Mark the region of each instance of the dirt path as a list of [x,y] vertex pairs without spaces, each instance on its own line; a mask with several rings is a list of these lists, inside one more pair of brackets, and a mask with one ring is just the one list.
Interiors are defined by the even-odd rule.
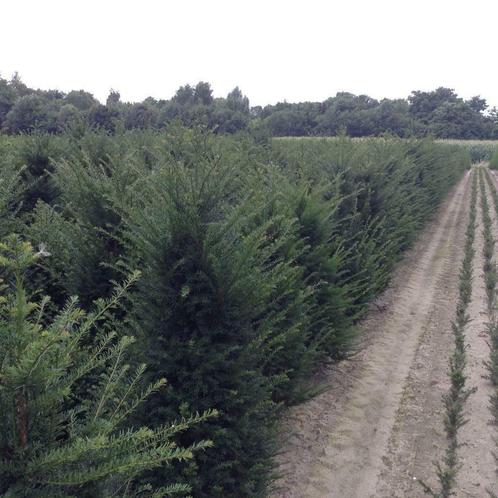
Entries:
[[391,285],[379,299],[380,309],[371,311],[361,325],[364,349],[354,360],[341,363],[325,372],[322,379],[331,389],[307,403],[290,411],[285,424],[285,450],[277,459],[284,477],[277,482],[273,497],[288,498],[304,498],[325,497],[351,498],[424,496],[412,477],[421,477],[430,482],[433,475],[432,460],[440,457],[445,446],[442,424],[441,394],[447,390],[446,372],[448,359],[452,346],[450,323],[455,311],[459,268],[461,260],[467,218],[470,188],[467,174],[444,203],[435,219],[422,233],[413,249],[408,252],[395,272]]
[[444,264],[436,283],[432,307],[421,325],[423,329],[406,382],[389,443],[387,454],[384,459],[386,465],[382,469],[374,496],[383,498],[422,497],[426,496],[417,480],[421,479],[435,489],[439,489],[434,465],[435,461],[442,462],[447,443],[443,425],[443,418],[445,414],[442,397],[449,390],[448,367],[449,356],[455,347],[451,324],[455,317],[458,294],[458,280],[468,219],[468,210],[470,199],[470,181],[467,180],[465,192],[456,194],[460,197],[459,212],[452,233],[448,239],[449,247],[444,247]]
[[[489,318],[487,312],[487,301],[483,270],[484,258],[482,253],[484,244],[483,233],[482,213],[479,192],[478,201],[475,247],[474,272],[472,299],[468,310],[471,321],[466,328],[467,366],[468,386],[477,388],[477,392],[471,396],[467,402],[466,410],[469,415],[467,424],[460,429],[459,436],[461,446],[459,454],[462,467],[457,477],[457,497],[462,498],[474,498],[487,497],[485,489],[495,489],[497,481],[495,470],[496,466],[493,455],[496,449],[493,439],[495,430],[490,423],[491,415],[489,408],[489,398],[493,391],[492,383],[486,379],[487,372],[484,363],[489,357],[490,350],[487,343],[486,324]],[[485,182],[494,238],[498,240],[498,229],[496,213],[487,183]]]

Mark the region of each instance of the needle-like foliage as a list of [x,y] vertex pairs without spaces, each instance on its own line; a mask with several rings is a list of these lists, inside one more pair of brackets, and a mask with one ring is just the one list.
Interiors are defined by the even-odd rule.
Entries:
[[[215,407],[221,415],[172,438],[179,447],[190,447],[200,440],[213,440],[213,447],[197,454],[188,463],[157,467],[142,474],[141,484],[162,487],[174,481],[191,485],[194,497],[235,496],[239,498],[264,496],[274,470],[271,457],[277,450],[275,432],[277,417],[283,406],[305,399],[324,387],[307,381],[322,362],[340,360],[355,352],[355,323],[388,282],[394,263],[470,163],[465,148],[429,141],[384,139],[356,141],[343,137],[330,140],[255,140],[250,136],[219,136],[200,128],[187,129],[175,124],[161,133],[148,130],[109,134],[81,129],[62,136],[14,140],[4,147],[13,158],[23,158],[31,170],[46,161],[47,149],[53,155],[44,170],[44,182],[52,191],[36,196],[16,224],[23,235],[55,256],[37,261],[42,269],[25,282],[30,290],[41,288],[52,298],[46,305],[44,323],[51,323],[72,294],[80,296],[81,307],[88,310],[96,298],[112,299],[113,282],[139,267],[143,276],[115,315],[121,325],[136,337],[134,345],[122,344],[132,352],[132,367],[114,369],[111,362],[90,372],[74,385],[77,398],[92,399],[99,394],[103,406],[91,405],[97,414],[110,404],[120,411],[124,408],[111,393],[123,378],[132,386],[141,361],[149,365],[144,377],[153,385],[166,377],[169,385],[151,394],[148,401],[135,410],[134,424],[160,429],[171,420]],[[109,322],[85,335],[81,351],[90,354],[113,329]],[[87,411],[88,402],[73,401],[70,408]],[[26,175],[20,175],[20,186],[34,193]],[[117,348],[122,335],[111,337],[107,348]],[[13,172],[23,168],[23,161],[16,161]],[[109,388],[101,389],[107,374]]]
[[[208,447],[210,443],[202,440],[184,448],[176,446],[172,438],[176,434],[209,417],[212,412],[185,418],[177,423],[152,429],[145,426],[127,427],[125,423],[133,412],[153,393],[161,389],[165,382],[161,379],[145,387],[141,381],[146,366],[131,369],[126,363],[127,350],[134,339],[104,327],[112,312],[124,298],[130,287],[139,277],[135,272],[121,285],[116,286],[111,298],[97,301],[92,311],[86,312],[79,307],[76,298],[71,299],[54,319],[47,321],[44,315],[47,298],[35,302],[29,299],[26,283],[32,268],[47,252],[42,248],[36,253],[30,244],[13,235],[0,243],[0,274],[2,278],[0,297],[0,411],[3,415],[0,430],[0,497],[84,497],[135,496],[138,491],[135,480],[143,471],[169,464],[174,461],[191,459],[194,451]],[[77,399],[75,386],[86,376],[95,372],[99,374],[91,391],[84,399]],[[149,496],[165,496],[170,492],[188,491],[188,485],[173,485],[162,490],[142,489]],[[93,347],[84,347],[84,341],[91,332],[97,335]]]

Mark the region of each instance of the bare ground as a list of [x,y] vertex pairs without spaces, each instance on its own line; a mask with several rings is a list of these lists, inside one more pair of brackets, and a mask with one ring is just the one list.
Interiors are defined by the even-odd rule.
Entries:
[[[486,330],[486,324],[489,320],[483,270],[484,258],[482,253],[483,247],[483,228],[479,194],[475,245],[476,253],[474,261],[474,277],[472,299],[468,309],[471,321],[466,331],[468,386],[477,388],[477,392],[467,401],[468,422],[460,431],[459,438],[462,445],[459,451],[462,467],[457,477],[457,496],[461,498],[478,498],[487,496],[486,489],[496,489],[497,482],[496,467],[493,454],[496,449],[493,439],[496,435],[494,427],[491,423],[491,414],[489,408],[489,398],[493,391],[492,383],[486,378],[487,373],[484,363],[488,358],[490,352]],[[498,239],[498,224],[493,202],[486,183],[487,197],[495,240]]]
[[449,196],[432,221],[423,231],[413,249],[407,252],[395,272],[391,283],[361,324],[362,350],[353,360],[345,361],[323,372],[321,380],[331,388],[307,403],[290,410],[282,430],[283,450],[277,459],[282,477],[275,485],[272,497],[293,498],[335,497],[339,498],[400,497],[424,496],[414,477],[434,483],[433,460],[441,458],[446,444],[442,424],[443,409],[441,397],[448,387],[446,374],[448,358],[453,346],[450,324],[455,312],[458,278],[467,221],[470,188],[467,174]]

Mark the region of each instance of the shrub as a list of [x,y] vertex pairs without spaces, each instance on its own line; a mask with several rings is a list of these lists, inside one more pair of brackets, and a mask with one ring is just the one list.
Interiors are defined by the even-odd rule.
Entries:
[[492,169],[498,169],[498,151],[495,151],[491,157],[489,164],[489,168]]
[[[220,416],[173,438],[180,447],[189,447],[199,440],[213,440],[214,447],[196,455],[186,466],[176,464],[147,471],[140,479],[157,487],[176,481],[192,487],[194,496],[263,496],[272,473],[271,456],[276,451],[274,431],[280,408],[311,395],[305,381],[321,361],[341,359],[355,350],[355,323],[373,297],[387,284],[394,263],[470,163],[469,156],[461,147],[430,142],[383,139],[357,142],[343,137],[331,140],[254,140],[247,136],[221,137],[200,129],[184,129],[174,124],[166,133],[135,131],[112,136],[87,131],[59,138],[50,181],[57,195],[48,202],[39,197],[18,228],[34,243],[57,255],[37,262],[41,269],[27,282],[32,290],[42,287],[52,298],[47,319],[56,317],[70,295],[78,294],[85,309],[98,297],[112,298],[113,280],[121,280],[123,271],[140,268],[143,274],[125,308],[116,310],[116,318],[137,334],[132,354],[135,363],[146,361],[151,365],[145,376],[150,384],[168,378],[168,387],[154,394],[135,416],[135,424],[159,429],[171,419],[212,408],[220,410]],[[82,394],[97,380],[86,378]],[[92,333],[84,347],[97,347]],[[17,138],[12,148],[24,147]]]
[[[145,470],[192,457],[192,451],[210,446],[207,441],[194,443],[187,448],[176,447],[172,440],[174,435],[207,418],[212,413],[187,418],[176,424],[163,426],[154,430],[144,427],[126,427],[125,423],[140,404],[164,384],[163,379],[141,388],[145,366],[140,365],[133,372],[124,360],[132,339],[109,329],[109,313],[119,305],[131,284],[138,278],[135,273],[121,286],[117,286],[111,299],[98,301],[93,311],[85,314],[73,297],[53,320],[45,321],[44,309],[48,301],[44,298],[37,302],[29,300],[25,284],[33,265],[47,253],[42,250],[36,254],[31,246],[16,237],[10,237],[0,244],[0,274],[4,280],[0,296],[0,407],[3,417],[0,433],[0,495],[9,497],[100,496],[135,496],[140,490],[141,496],[164,496],[170,492],[188,492],[188,486],[174,484],[155,490],[148,486],[138,489],[135,479]],[[75,397],[76,385],[93,372],[100,373],[95,383],[82,400]],[[96,335],[94,347],[85,346],[85,340],[92,331]]]

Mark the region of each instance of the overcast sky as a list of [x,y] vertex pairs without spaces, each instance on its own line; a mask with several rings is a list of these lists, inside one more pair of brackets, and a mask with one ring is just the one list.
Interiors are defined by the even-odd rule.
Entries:
[[215,96],[224,96],[237,84],[255,106],[282,101],[321,101],[339,91],[367,94],[374,97],[406,97],[414,89],[430,90],[440,86],[452,87],[464,98],[479,94],[487,99],[489,104],[498,106],[498,2],[494,0],[299,0],[134,0],[3,0],[0,4],[0,75],[10,77],[15,70],[29,86],[45,89],[56,88],[61,90],[86,89],[104,101],[110,88],[119,90],[124,101],[138,101],[147,97],[170,98],[179,86],[201,80],[211,82]]

